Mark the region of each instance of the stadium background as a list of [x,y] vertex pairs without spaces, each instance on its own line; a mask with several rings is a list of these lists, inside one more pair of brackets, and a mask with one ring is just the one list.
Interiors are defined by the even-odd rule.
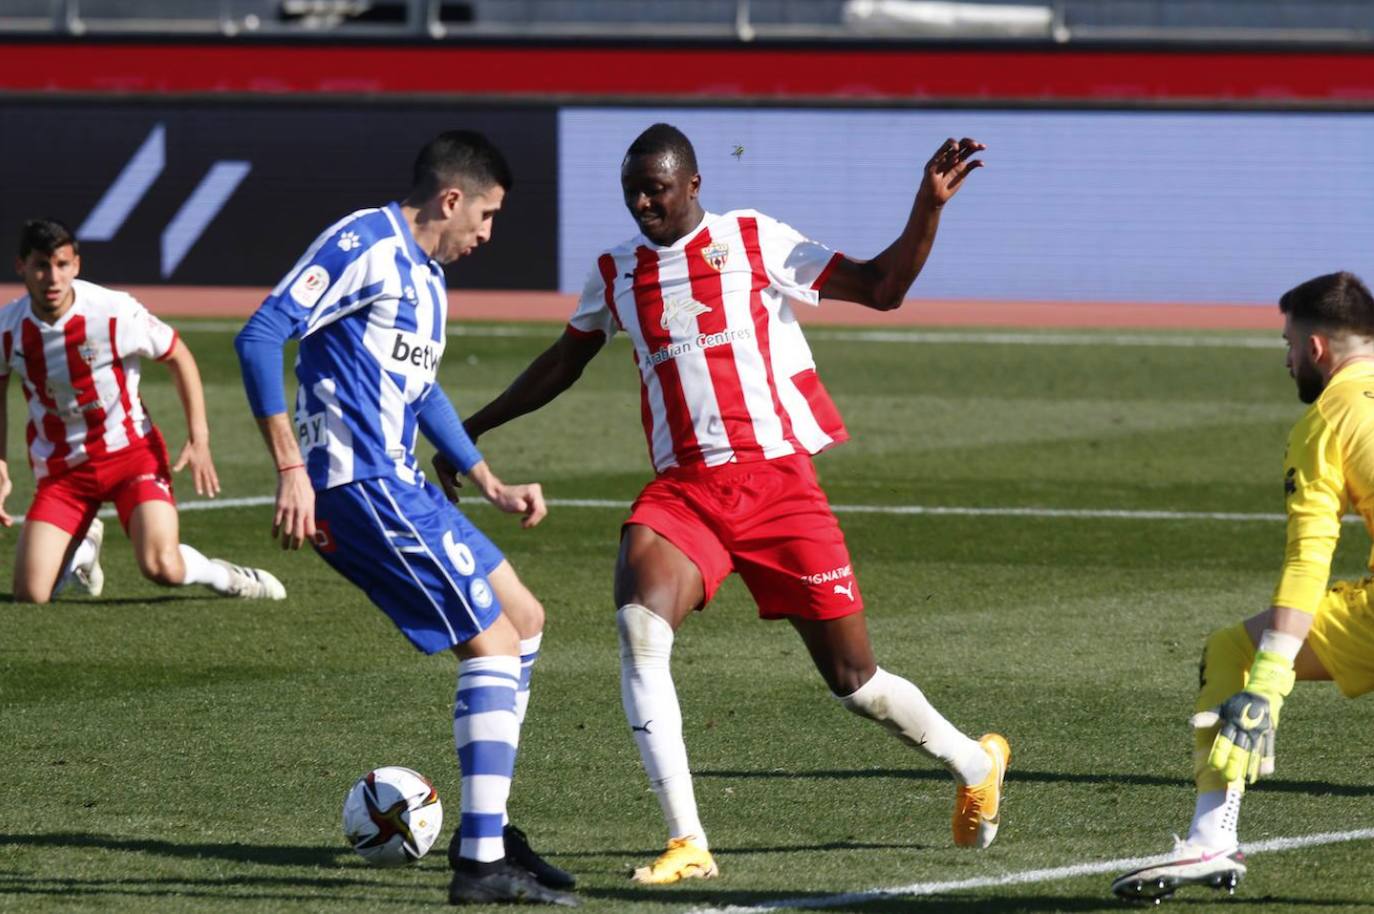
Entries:
[[[864,4],[627,2],[301,3],[241,0],[172,4],[143,0],[8,0],[14,16],[0,17],[0,226],[47,212],[78,226],[89,265],[111,284],[248,288],[232,295],[152,294],[161,310],[243,312],[278,279],[329,216],[400,195],[416,145],[439,128],[462,124],[490,132],[513,157],[518,183],[489,250],[456,268],[453,289],[562,293],[524,299],[533,316],[564,315],[599,249],[634,231],[620,204],[616,166],[625,146],[644,125],[661,118],[680,124],[698,145],[708,207],[755,206],[859,257],[879,251],[901,224],[924,157],[946,133],[975,136],[991,146],[977,194],[964,194],[915,293],[919,298],[1042,307],[965,312],[971,319],[1121,321],[1255,323],[1253,314],[1208,319],[1170,305],[1268,304],[1296,277],[1363,263],[1374,240],[1374,70],[1355,30],[1374,23],[1368,3],[1059,3],[1042,7],[946,3],[955,12],[1005,11],[948,25],[897,16],[858,18]],[[468,316],[518,316],[520,298],[475,299]]]

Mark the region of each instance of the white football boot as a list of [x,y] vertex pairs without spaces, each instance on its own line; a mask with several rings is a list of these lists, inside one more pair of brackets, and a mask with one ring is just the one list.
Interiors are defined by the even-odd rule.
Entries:
[[222,595],[246,599],[259,599],[282,600],[286,599],[286,590],[277,578],[265,570],[242,566],[220,559],[211,559],[213,563],[226,569],[229,573],[230,581],[228,588],[218,592]]
[[1125,900],[1157,903],[1172,895],[1180,886],[1201,885],[1233,893],[1246,872],[1244,857],[1237,845],[1218,848],[1209,848],[1175,837],[1174,850],[1147,865],[1118,877],[1112,884],[1112,893]]

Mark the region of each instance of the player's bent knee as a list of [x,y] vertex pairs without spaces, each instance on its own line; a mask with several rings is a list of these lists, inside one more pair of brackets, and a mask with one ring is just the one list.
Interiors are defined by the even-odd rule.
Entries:
[[1243,622],[1210,633],[1205,643],[1199,669],[1199,692],[1191,722],[1193,729],[1193,763],[1195,782],[1201,792],[1227,788],[1226,778],[1209,766],[1208,758],[1221,721],[1216,710],[1221,703],[1244,687],[1246,675],[1253,661],[1255,648]]
[[473,638],[452,648],[454,653],[460,660],[483,656],[520,656],[519,636],[510,619],[503,614],[498,616],[492,624]]
[[860,716],[877,721],[885,721],[889,718],[892,699],[892,687],[896,678],[879,668],[875,668],[873,674],[847,693],[836,692],[835,695],[846,709]]
[[627,603],[617,611],[617,623],[621,661],[635,665],[668,665],[675,634],[667,621],[641,604]]
[[177,586],[184,582],[185,568],[179,550],[175,547],[158,549],[139,555],[140,570],[144,577],[157,584],[164,586]]
[[1215,631],[1209,635],[1205,643],[1199,669],[1199,690],[1194,712],[1205,712],[1214,708],[1244,687],[1245,677],[1254,659],[1255,647],[1243,623],[1238,623],[1232,626]]
[[817,667],[831,692],[836,696],[848,696],[858,693],[866,685],[878,677],[879,669],[874,663],[853,663],[844,658],[835,658],[833,663],[825,667],[817,660]]
[[533,637],[542,632],[545,624],[545,611],[540,601],[526,590],[521,598],[510,600],[502,598],[503,613],[509,618],[522,639]]
[[518,577],[508,561],[502,561],[500,565],[488,574],[488,580],[502,608],[502,612],[514,626],[521,639],[531,638],[541,633],[545,622],[545,610],[540,602]]

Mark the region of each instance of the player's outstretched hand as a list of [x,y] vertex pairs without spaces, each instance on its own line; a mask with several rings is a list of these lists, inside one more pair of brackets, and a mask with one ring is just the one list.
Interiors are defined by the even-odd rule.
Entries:
[[951,137],[944,142],[926,164],[918,196],[924,195],[934,207],[942,207],[959,189],[969,174],[984,165],[983,160],[971,158],[976,154],[986,149],[986,145],[966,137],[958,140]]
[[316,533],[314,514],[315,494],[307,472],[302,465],[279,473],[272,531],[273,539],[280,539],[283,549],[299,549],[307,539],[314,540]]
[[188,440],[181,451],[172,471],[177,472],[190,465],[194,487],[197,494],[213,498],[220,492],[220,486],[209,447],[208,442]]
[[441,454],[436,453],[432,459],[431,463],[443,491],[448,500],[455,505],[460,503],[460,490],[463,486],[457,468]]
[[497,491],[488,495],[489,500],[504,512],[522,515],[521,526],[527,529],[536,526],[547,514],[547,508],[542,493],[542,487],[538,483],[514,485],[501,485]]
[[14,521],[12,516],[5,510],[4,503],[11,493],[13,485],[8,472],[7,461],[0,460],[0,526],[9,527],[13,526]]

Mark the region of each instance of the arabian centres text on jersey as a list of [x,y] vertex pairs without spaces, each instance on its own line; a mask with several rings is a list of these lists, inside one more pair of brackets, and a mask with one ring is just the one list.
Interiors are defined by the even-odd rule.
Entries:
[[648,361],[651,366],[657,366],[669,360],[686,354],[749,340],[755,336],[751,327],[742,327],[740,328],[730,328],[716,333],[700,334],[693,339],[678,343],[673,343],[662,347],[651,354]]

